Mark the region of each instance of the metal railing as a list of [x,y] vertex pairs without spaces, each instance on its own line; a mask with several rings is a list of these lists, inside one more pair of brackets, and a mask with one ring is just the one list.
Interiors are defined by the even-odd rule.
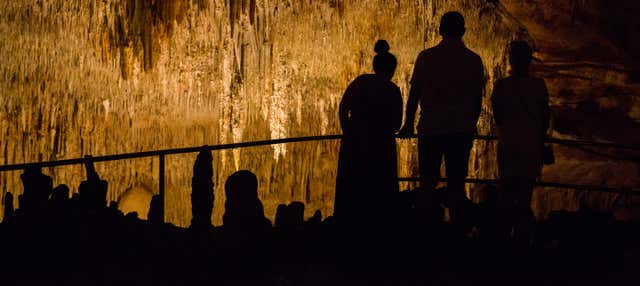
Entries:
[[[164,221],[165,183],[165,156],[180,154],[195,153],[205,150],[211,151],[282,144],[314,141],[335,140],[341,139],[343,135],[323,135],[321,136],[313,136],[266,140],[248,142],[217,145],[157,150],[90,157],[50,161],[15,164],[4,165],[0,166],[0,172],[15,171],[35,167],[39,168],[83,164],[91,162],[102,162],[151,157],[159,157],[159,192],[162,208],[162,216]],[[640,191],[636,191],[626,188],[618,188],[606,186],[598,186],[569,184],[550,182],[535,182],[539,186],[583,190],[622,194],[640,195]],[[559,139],[551,138],[546,141],[547,143],[571,146],[587,146],[605,148],[623,149],[636,151],[640,151],[640,147],[616,144],[605,142],[598,142],[578,140]],[[477,183],[498,184],[498,179],[483,179],[467,178],[466,183]],[[498,140],[496,136],[478,135],[474,137],[475,140],[490,141]],[[410,178],[399,178],[399,181],[408,182],[418,182],[419,178],[412,177]],[[417,135],[406,137],[398,137],[403,139],[417,138]],[[441,178],[440,181],[446,181],[446,178]]]

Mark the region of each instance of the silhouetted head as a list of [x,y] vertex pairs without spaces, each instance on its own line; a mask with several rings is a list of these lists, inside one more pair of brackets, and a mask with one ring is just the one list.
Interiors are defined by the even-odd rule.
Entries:
[[289,213],[291,216],[292,223],[299,225],[303,223],[304,221],[304,217],[305,205],[301,202],[295,201],[289,204]]
[[118,210],[118,202],[116,201],[110,201],[108,208],[111,210]]
[[151,197],[150,206],[147,217],[149,222],[152,223],[163,223],[162,213],[163,203],[160,195],[155,195]]
[[514,41],[510,43],[509,51],[509,55],[512,72],[516,75],[521,75],[525,76],[529,74],[529,67],[531,62],[533,58],[533,50],[526,41]]
[[264,209],[258,197],[257,189],[258,185],[257,177],[251,172],[246,170],[242,170],[230,175],[225,184],[225,193],[226,197],[225,206],[225,212],[223,216],[223,224],[226,226],[239,226],[250,227],[260,226],[270,227],[271,223],[264,217]]
[[464,18],[462,14],[456,11],[451,11],[444,14],[441,19],[439,30],[441,36],[451,38],[457,39],[461,39],[463,35],[464,35],[466,31]]
[[322,214],[321,210],[317,210],[313,213],[315,214],[306,222],[313,224],[318,224],[322,222]]
[[286,224],[287,211],[288,209],[286,204],[279,204],[277,208],[275,220],[275,224],[277,227],[281,227]]
[[51,177],[46,175],[41,172],[41,168],[37,167],[28,167],[20,176],[24,189],[23,198],[19,207],[28,212],[32,210],[42,210],[45,208],[53,189],[53,181]]
[[242,170],[237,172],[236,172],[229,176],[225,184],[225,192],[227,199],[233,202],[237,200],[243,201],[257,199],[257,188],[258,184],[257,177],[251,172],[247,170]]
[[395,56],[389,52],[390,48],[388,43],[384,40],[378,40],[375,45],[374,50],[377,53],[373,60],[373,67],[376,74],[384,76],[386,78],[391,79],[394,75],[397,64],[397,60]]
[[57,206],[58,207],[62,207],[69,199],[69,189],[67,185],[61,184],[54,188],[50,199],[51,203]]
[[125,219],[126,218],[132,221],[140,219],[139,218],[139,216],[138,212],[132,211],[134,212],[130,212],[125,215]]

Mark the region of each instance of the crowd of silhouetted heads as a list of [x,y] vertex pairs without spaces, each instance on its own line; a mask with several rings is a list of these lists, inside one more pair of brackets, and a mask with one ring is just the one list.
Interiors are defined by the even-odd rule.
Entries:
[[[80,183],[77,193],[71,194],[67,185],[53,187],[52,179],[37,168],[26,169],[21,176],[24,189],[17,209],[13,205],[13,196],[9,192],[4,195],[4,219],[0,227],[0,242],[3,247],[1,279],[20,282],[26,285],[55,282],[66,285],[113,284],[164,285],[180,283],[223,282],[230,284],[257,285],[375,284],[389,281],[401,285],[408,281],[447,281],[454,284],[465,284],[471,281],[503,281],[490,275],[508,270],[530,273],[546,273],[553,276],[540,275],[525,282],[537,281],[563,273],[563,277],[590,269],[589,275],[623,268],[625,246],[636,237],[629,234],[629,225],[615,222],[611,217],[589,212],[558,212],[539,224],[536,234],[528,243],[515,243],[509,234],[500,233],[500,211],[493,207],[490,197],[483,203],[466,202],[469,221],[456,225],[447,220],[445,192],[403,191],[379,213],[389,216],[389,220],[342,223],[332,216],[324,217],[319,210],[306,218],[304,203],[294,202],[279,205],[273,222],[266,217],[257,191],[259,182],[254,174],[246,170],[236,172],[226,180],[223,225],[214,227],[211,222],[214,193],[211,152],[201,151],[194,165],[192,187],[193,219],[190,228],[179,228],[162,221],[162,206],[158,196],[153,196],[147,220],[141,220],[136,213],[122,214],[115,202],[106,203],[108,185],[88,162],[86,179]],[[371,214],[372,220],[381,214]]]

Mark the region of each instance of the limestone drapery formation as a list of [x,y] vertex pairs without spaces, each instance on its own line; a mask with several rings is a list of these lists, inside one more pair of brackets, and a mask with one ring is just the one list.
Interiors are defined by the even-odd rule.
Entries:
[[[553,136],[559,138],[592,140],[613,142],[630,146],[640,146],[640,86],[637,72],[640,66],[640,20],[637,16],[640,11],[640,2],[632,0],[611,1],[601,0],[578,0],[564,1],[542,0],[502,0],[503,5],[527,30],[535,41],[538,57],[541,61],[534,66],[535,73],[545,79],[549,88],[553,113]],[[555,146],[558,163],[544,169],[544,180],[571,182],[579,184],[605,185],[637,189],[640,185],[640,153],[627,150],[600,148],[582,148]],[[589,208],[599,211],[612,212],[620,219],[639,218],[638,207],[638,196],[618,195],[554,189],[547,191],[537,191],[533,204],[540,216],[554,209],[576,210],[582,208]]]
[[[349,0],[296,1],[284,0],[18,0],[0,2],[0,93],[0,162],[6,164],[80,157],[86,154],[98,155],[275,138],[338,133],[337,104],[347,83],[360,73],[371,72],[374,42],[381,37],[388,41],[400,64],[394,79],[406,96],[413,61],[420,50],[438,42],[437,28],[440,15],[449,10],[463,11],[468,23],[467,45],[483,58],[487,71],[489,92],[494,79],[507,74],[505,47],[514,38],[527,38],[526,28],[496,1],[472,0],[403,0],[397,1]],[[337,142],[314,142],[218,152],[213,152],[214,184],[220,186],[228,175],[239,169],[253,170],[260,182],[260,194],[268,217],[273,218],[278,204],[298,200],[306,203],[309,214],[318,209],[331,214],[337,155]],[[191,219],[189,188],[194,154],[166,157],[166,220],[186,227]],[[117,200],[124,191],[134,186],[157,191],[158,158],[96,164],[97,170],[110,184],[108,200]],[[477,142],[470,165],[472,177],[495,177],[493,145]],[[44,169],[57,183],[67,183],[75,192],[83,174],[81,166]],[[417,174],[415,143],[401,142],[400,147],[400,176]],[[20,193],[19,172],[0,174],[2,192]],[[479,126],[481,134],[491,132],[491,114],[488,96]],[[223,198],[215,197],[213,224],[220,223]]]

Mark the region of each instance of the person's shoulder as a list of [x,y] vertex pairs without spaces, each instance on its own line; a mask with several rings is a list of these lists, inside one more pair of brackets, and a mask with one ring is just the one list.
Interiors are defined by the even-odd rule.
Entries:
[[539,77],[533,77],[532,79],[534,83],[536,90],[538,90],[540,93],[541,94],[549,96],[548,95],[548,91],[546,83],[544,79]]
[[546,87],[546,84],[544,79],[543,78],[530,76],[531,77],[525,77],[520,79],[523,85],[524,84],[525,84],[532,88],[542,87]]
[[362,74],[358,76],[351,82],[352,86],[354,84],[360,84],[368,81],[371,80],[372,76],[372,74]]
[[349,84],[350,89],[355,90],[360,90],[360,89],[378,85],[379,87],[380,85],[379,80],[377,80],[376,76],[373,74],[362,74],[358,76]]
[[425,49],[420,52],[417,57],[417,60],[415,61],[419,61],[427,59],[432,53],[433,55],[433,49],[434,47],[426,49]]
[[482,64],[482,60],[481,56],[477,54],[477,53],[470,49],[465,47],[465,52],[467,56],[468,57],[475,62],[478,63]]
[[388,84],[388,86],[392,89],[394,93],[399,93],[401,92],[399,86],[395,83],[391,81],[389,81]]
[[353,81],[355,82],[356,81],[366,80],[368,76],[371,76],[368,74],[362,74],[358,75]]
[[546,85],[546,83],[544,79],[545,78],[537,77],[532,77],[531,80],[537,84],[544,85]]
[[442,48],[440,45],[436,45],[425,49],[420,52],[421,55],[427,55],[432,54],[432,53],[437,51]]
[[446,46],[441,44],[437,44],[437,45],[424,49],[420,54],[421,56],[428,57],[439,57],[443,55],[451,52],[450,48]]
[[372,73],[365,73],[367,74],[362,74],[357,77],[357,79],[362,80],[371,80],[376,78],[376,75]]

